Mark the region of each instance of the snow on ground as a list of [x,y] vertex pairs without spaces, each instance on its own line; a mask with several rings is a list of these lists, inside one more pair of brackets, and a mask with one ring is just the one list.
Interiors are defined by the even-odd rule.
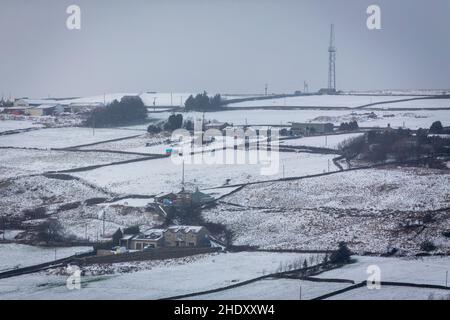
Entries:
[[421,288],[388,286],[384,286],[379,290],[371,290],[366,287],[353,290],[329,298],[326,300],[442,300],[450,300],[450,290],[444,290]]
[[23,210],[46,206],[50,208],[55,209],[64,204],[70,202],[83,201],[87,199],[98,197],[108,197],[108,195],[100,191],[87,186],[80,181],[72,180],[67,180],[51,179],[41,176],[36,176],[32,177],[24,177],[13,180],[4,182],[0,184],[0,211],[7,216],[12,216],[14,217],[22,215]]
[[318,178],[250,186],[239,192],[227,198],[228,202],[253,206],[260,206],[267,205],[288,208],[316,208],[323,207],[345,209],[372,210],[378,211],[387,210],[418,211],[439,209],[447,206],[450,199],[450,173],[443,171],[435,171],[422,169],[370,169],[367,170],[344,172]]
[[188,298],[187,300],[271,300],[309,300],[325,294],[329,292],[341,289],[349,286],[349,284],[335,283],[325,283],[286,279],[271,279],[261,280],[244,286],[215,293],[197,296]]
[[64,258],[79,253],[87,252],[93,249],[90,247],[71,247],[65,248],[61,247],[57,248],[43,247],[38,247],[19,244],[0,244],[0,272],[17,267],[23,267],[54,261],[55,259],[55,249],[56,251],[56,259]]
[[347,279],[359,282],[367,280],[369,276],[367,270],[369,266],[376,266],[380,268],[381,272],[381,281],[413,283],[418,284],[428,284],[445,286],[446,272],[450,270],[450,257],[422,257],[400,258],[390,258],[363,256],[354,256],[356,262],[345,266],[341,268],[328,271],[316,276],[319,278],[330,278]]
[[202,212],[203,217],[208,221],[225,224],[234,234],[233,242],[238,245],[255,245],[267,248],[313,249],[334,249],[339,241],[346,241],[353,250],[385,253],[390,248],[395,247],[408,253],[420,253],[420,244],[426,240],[432,240],[443,251],[450,249],[450,240],[441,234],[450,227],[450,223],[447,212],[433,214],[433,220],[423,230],[419,228],[407,230],[401,228],[401,224],[408,220],[415,221],[423,219],[427,210],[434,210],[447,207],[450,193],[449,187],[449,173],[421,170],[417,171],[373,169],[369,170],[339,173],[324,177],[286,182],[267,183],[249,186],[223,199],[224,203]]
[[375,106],[384,109],[389,109],[393,108],[398,109],[417,109],[426,108],[424,109],[431,108],[450,108],[450,99],[422,99],[418,100],[414,100],[394,103],[385,103]]
[[57,103],[65,105],[68,105],[72,103],[79,104],[104,103],[109,104],[116,100],[120,101],[124,96],[135,96],[139,94],[133,93],[107,93],[109,94],[104,94],[96,96],[84,97],[72,99],[66,99],[57,101]]
[[[151,136],[144,134],[143,135],[136,137],[128,139],[117,141],[101,143],[94,146],[88,146],[79,148],[82,150],[86,150],[97,149],[102,150],[121,151],[141,153],[152,154],[165,154],[165,148],[171,146],[167,142],[170,137],[165,135]],[[145,146],[148,142],[151,146]]]
[[10,178],[24,175],[37,174],[52,171],[56,171],[110,163],[134,159],[140,157],[135,155],[110,153],[88,152],[71,152],[44,150],[7,149],[2,149],[0,155],[0,179]]
[[93,132],[92,128],[73,127],[67,128],[55,128],[38,130],[10,135],[4,136],[0,136],[0,146],[47,149],[52,148],[66,148],[86,144],[94,143],[109,140],[128,137],[142,134],[142,131],[125,130],[115,129],[96,129]]
[[[239,109],[209,113],[205,114],[206,120],[216,120],[231,123],[235,125],[285,125],[290,128],[290,122],[308,122],[331,123],[335,125],[339,125],[343,122],[347,122],[356,120],[360,127],[387,127],[388,124],[395,128],[404,126],[412,129],[425,128],[429,128],[433,122],[440,121],[445,125],[450,125],[450,110],[439,110],[433,111],[429,110],[413,111],[382,111],[356,110],[352,112],[348,110],[267,110],[263,109],[255,110]],[[191,112],[187,113],[182,113],[185,118],[201,118],[203,114],[196,112]],[[162,119],[167,119],[171,113],[161,113],[157,115]]]
[[124,96],[139,96],[147,107],[166,107],[170,106],[179,107],[180,105],[184,106],[185,100],[192,94],[188,93],[153,93],[149,92],[147,93],[117,93],[102,95],[72,99],[67,99],[58,101],[58,103],[63,104],[78,103],[76,104],[91,103],[104,103],[109,104],[116,100],[120,101]]
[[282,98],[263,100],[248,101],[229,104],[228,107],[279,107],[283,106],[294,107],[350,107],[352,108],[378,102],[394,101],[396,100],[412,98],[418,98],[413,96],[403,96],[399,97],[393,96],[366,96],[336,95],[312,95],[310,96],[301,96]]
[[[280,178],[283,176],[283,165],[285,177],[300,176],[325,172],[330,164],[330,170],[337,170],[331,161],[336,155],[323,155],[296,153],[274,153],[271,164],[261,162],[257,164],[226,164],[189,164],[186,160],[185,169],[185,181],[202,189],[220,186],[224,185],[229,178],[229,184],[233,184]],[[129,164],[119,165],[97,169],[86,172],[75,173],[75,175],[95,184],[106,188],[114,192],[151,195],[177,191],[181,188],[182,164],[182,159],[176,157],[176,163],[170,158],[157,159]],[[269,167],[273,165],[275,174],[267,176],[261,174],[261,170]],[[223,152],[217,151],[216,156],[223,156]],[[237,154],[243,154],[243,151],[238,151]],[[251,151],[254,155],[257,151]]]
[[350,133],[352,134],[330,135],[326,136],[304,137],[302,138],[285,140],[281,141],[281,146],[306,146],[326,148],[333,149],[338,149],[339,145],[346,140],[361,136],[364,134],[362,133]]
[[125,228],[138,225],[144,230],[163,223],[163,219],[155,212],[147,210],[142,207],[136,207],[124,206],[117,204],[113,204],[106,206],[95,205],[93,206],[81,206],[75,209],[59,212],[56,216],[61,224],[66,235],[74,235],[80,239],[85,240],[96,241],[102,238],[103,232],[103,213],[105,216],[105,235],[111,235],[115,233],[118,228]]
[[0,133],[2,132],[16,130],[32,128],[40,128],[43,126],[32,121],[26,120],[0,120]]
[[67,290],[66,285],[66,276],[49,275],[42,273],[22,276],[0,280],[0,299],[129,299],[158,299],[178,295],[219,288],[261,276],[265,274],[276,272],[282,266],[289,264],[296,264],[311,256],[307,254],[285,253],[243,252],[239,253],[223,253],[205,256],[190,263],[181,264],[156,266],[150,270],[141,271],[132,273],[108,276],[86,276],[81,278],[82,290]]

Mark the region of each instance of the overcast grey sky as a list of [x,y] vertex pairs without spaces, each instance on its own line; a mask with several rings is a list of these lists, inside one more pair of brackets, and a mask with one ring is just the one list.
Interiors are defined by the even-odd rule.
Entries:
[[[330,24],[335,23],[337,49],[337,88],[347,90],[422,88],[450,88],[450,1],[446,0],[252,0],[69,0],[0,0],[0,89],[5,95],[39,97],[50,95],[55,97],[96,95],[105,92],[139,92],[143,91],[176,92],[195,92],[206,90],[211,93],[263,93],[265,83],[269,84],[271,92],[290,92],[303,88],[303,81],[307,79],[312,90],[327,86],[327,52]],[[66,29],[66,8],[72,4],[80,5],[82,12],[82,28],[79,32]],[[369,4],[378,4],[382,10],[382,30],[369,31],[366,26],[366,10]]]

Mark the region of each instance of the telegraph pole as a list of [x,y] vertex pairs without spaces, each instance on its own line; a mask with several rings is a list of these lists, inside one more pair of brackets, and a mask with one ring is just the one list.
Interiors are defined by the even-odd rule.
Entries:
[[184,187],[185,181],[185,176],[184,178],[185,174],[185,163],[183,159],[182,166],[182,187]]

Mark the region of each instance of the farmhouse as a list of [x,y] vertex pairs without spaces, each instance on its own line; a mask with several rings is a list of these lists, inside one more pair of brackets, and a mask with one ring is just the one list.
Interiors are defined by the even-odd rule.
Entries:
[[207,230],[201,226],[173,226],[166,229],[164,233],[164,240],[165,246],[170,247],[201,247],[210,246],[210,243]]
[[303,135],[320,134],[333,132],[334,126],[332,123],[301,123],[293,122],[291,126],[291,130],[293,134],[299,135]]
[[142,250],[147,247],[148,248],[158,248],[164,246],[164,240],[163,236],[165,231],[164,229],[150,229],[137,235],[124,235],[120,242],[122,246],[128,249],[133,250]]
[[33,99],[24,98],[20,99],[16,99],[14,102],[13,106],[16,107],[28,108],[33,107],[37,107],[43,105],[54,105],[58,104],[55,100],[47,99],[49,100],[43,99]]
[[130,250],[136,250],[141,251],[150,248],[175,247],[208,247],[211,245],[209,239],[209,232],[203,226],[172,226],[165,229],[150,229],[135,235],[124,235],[120,241],[120,245]]
[[28,115],[33,116],[46,116],[55,114],[59,114],[64,112],[64,107],[58,104],[56,105],[41,105],[37,107],[28,108],[25,113]]
[[183,188],[180,192],[176,194],[172,193],[157,198],[158,202],[166,206],[173,206],[179,208],[196,206],[200,206],[207,203],[214,201],[214,198],[209,195],[202,192],[197,188],[194,192],[187,190]]

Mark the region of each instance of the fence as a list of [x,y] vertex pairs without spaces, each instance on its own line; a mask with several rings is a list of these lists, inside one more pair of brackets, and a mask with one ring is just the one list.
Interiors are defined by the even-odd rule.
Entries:
[[170,259],[174,258],[178,258],[200,254],[203,254],[217,252],[221,250],[221,248],[213,247],[205,247],[201,248],[168,248],[154,249],[150,251],[135,252],[119,254],[115,255],[99,256],[86,257],[77,261],[81,264],[105,264],[126,262],[135,261],[158,260]]

